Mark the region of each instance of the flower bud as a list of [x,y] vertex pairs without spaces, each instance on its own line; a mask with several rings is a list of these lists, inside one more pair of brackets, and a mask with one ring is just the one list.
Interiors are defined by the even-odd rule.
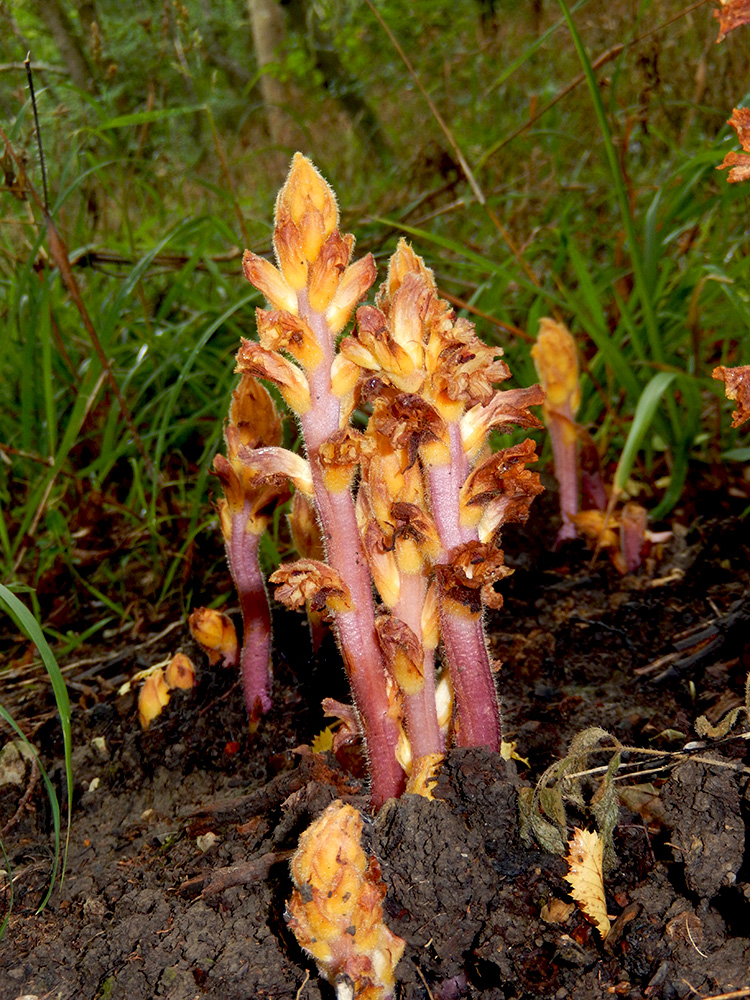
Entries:
[[153,719],[157,717],[168,703],[170,698],[168,685],[163,670],[160,668],[149,675],[146,679],[139,694],[138,705],[139,718],[141,726],[144,730],[148,729]]

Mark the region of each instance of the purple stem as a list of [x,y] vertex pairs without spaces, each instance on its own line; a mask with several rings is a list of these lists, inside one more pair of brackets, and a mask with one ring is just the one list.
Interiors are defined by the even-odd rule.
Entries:
[[572,519],[578,512],[578,480],[577,441],[572,422],[565,418],[559,419],[553,411],[547,414],[548,431],[552,445],[555,473],[559,486],[559,498],[562,524],[557,536],[557,543],[578,538],[578,532]]
[[[425,755],[444,752],[444,743],[438,722],[435,695],[434,654],[432,649],[424,649],[423,658],[424,685],[421,691],[404,697],[404,706],[406,726],[413,762]],[[426,590],[426,579],[422,575],[401,573],[400,578],[400,597],[393,611],[394,616],[405,622],[420,640],[422,636],[421,620]]]
[[[442,643],[453,686],[457,713],[456,742],[459,746],[486,746],[492,750],[500,751],[502,736],[500,713],[494,679],[483,630],[480,612],[471,612],[467,607],[453,612],[441,601],[440,619]],[[443,549],[437,561],[444,564],[450,564],[452,549],[478,539],[477,529],[461,526],[459,492],[469,472],[469,463],[462,446],[459,423],[452,421],[449,425],[451,462],[431,467],[429,472],[431,505]]]
[[311,468],[316,506],[328,563],[348,586],[354,607],[352,611],[337,613],[334,626],[364,733],[371,774],[371,803],[377,810],[388,798],[399,796],[405,787],[405,775],[395,756],[399,732],[398,725],[391,713],[386,686],[386,673],[374,623],[374,607],[371,579],[359,532],[352,493],[348,488],[334,494],[325,488],[318,449],[340,426],[340,402],[331,390],[331,367],[334,356],[334,339],[323,315],[310,309],[305,290],[298,294],[300,313],[316,335],[324,354],[322,363],[308,374],[312,408],[300,418]]
[[271,708],[271,617],[267,594],[258,558],[260,536],[249,532],[246,527],[251,508],[250,503],[246,500],[242,511],[233,515],[231,536],[226,545],[229,566],[239,597],[243,623],[243,642],[240,656],[241,676],[245,703],[251,723]]

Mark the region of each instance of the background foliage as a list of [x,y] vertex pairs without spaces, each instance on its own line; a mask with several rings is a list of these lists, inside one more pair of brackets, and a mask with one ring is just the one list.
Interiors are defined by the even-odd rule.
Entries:
[[[448,138],[369,5],[351,0],[293,0],[277,8],[286,38],[270,63],[256,54],[251,15],[260,0],[134,0],[125,8],[111,0],[0,3],[0,109],[10,142],[37,192],[43,189],[23,58],[31,50],[48,175],[50,211],[67,248],[85,305],[112,372],[109,378],[48,248],[41,213],[17,164],[5,153],[0,240],[0,307],[6,335],[0,343],[0,579],[27,596],[63,654],[87,640],[112,641],[195,605],[232,599],[211,502],[211,466],[233,382],[233,357],[240,335],[252,335],[257,294],[239,276],[241,249],[268,250],[273,199],[294,144],[313,157],[342,197],[345,230],[357,233],[359,250],[386,259],[400,234],[407,233],[459,307],[472,308],[480,333],[504,348],[518,383],[536,380],[528,349],[540,316],[554,314],[576,335],[584,369],[581,421],[589,425],[611,479],[639,401],[657,373],[674,373],[631,476],[644,503],[662,517],[698,488],[737,489],[741,456],[718,385],[709,379],[714,364],[747,362],[750,351],[747,209],[744,192],[714,169],[736,141],[725,120],[743,102],[747,42],[738,31],[718,47],[710,4],[579,0],[566,24],[563,4],[547,1],[376,3],[450,132]],[[263,77],[273,77],[288,96],[282,108],[293,146],[271,137]],[[50,9],[61,9],[81,62],[66,51],[48,18]],[[278,560],[287,543],[282,522],[264,544],[267,562]],[[114,379],[132,416],[135,436],[112,389]],[[476,183],[468,184],[456,149],[465,157]],[[595,65],[587,85],[580,51]]]

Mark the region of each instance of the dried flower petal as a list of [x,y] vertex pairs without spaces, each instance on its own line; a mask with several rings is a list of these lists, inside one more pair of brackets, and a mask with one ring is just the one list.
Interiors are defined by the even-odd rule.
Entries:
[[476,336],[468,343],[453,343],[442,351],[432,379],[433,390],[439,398],[461,403],[468,407],[489,404],[496,392],[495,385],[507,379],[510,375],[510,371],[506,363],[496,358],[501,349],[482,344]]
[[716,40],[717,44],[724,40],[727,34],[736,28],[750,23],[750,0],[720,0],[721,8],[713,11],[713,16],[719,20],[719,34]]
[[416,460],[418,455],[428,464],[438,464],[449,460],[450,452],[449,434],[444,420],[433,406],[418,395],[410,394],[401,394],[392,400],[388,406],[383,405],[376,418],[378,432],[390,440],[393,446],[405,450],[408,465],[412,465]]
[[386,665],[402,693],[406,695],[418,694],[424,687],[425,681],[423,665],[424,654],[422,644],[411,628],[403,621],[391,615],[383,615],[376,619],[376,628],[380,645],[385,657]]
[[[524,471],[530,476],[536,475],[525,469],[526,464],[538,461],[535,443],[532,439],[526,439],[520,443],[498,451],[472,471],[461,489],[461,504],[483,506],[500,494],[510,493],[509,482],[514,483]],[[542,490],[533,488],[534,496]]]
[[466,412],[460,421],[462,442],[465,451],[470,457],[474,457],[482,446],[490,430],[495,428],[503,432],[514,426],[529,428],[540,428],[544,425],[528,411],[528,407],[542,404],[544,400],[544,391],[540,385],[534,385],[530,387],[497,391],[487,405],[476,405]]
[[596,832],[575,828],[573,836],[568,843],[569,852],[566,858],[570,873],[563,877],[571,886],[570,893],[587,919],[595,925],[602,939],[606,939],[610,928],[610,921],[607,912],[603,880],[603,842]]
[[313,494],[312,474],[309,462],[300,455],[280,447],[266,447],[251,449],[241,449],[238,456],[244,468],[253,475],[259,485],[267,486],[276,485],[281,493],[287,480],[291,482],[297,490],[309,496]]
[[383,603],[389,608],[393,608],[399,600],[400,592],[400,576],[394,548],[386,543],[386,539],[375,521],[368,519],[362,490],[357,500],[357,513],[365,551],[373,581]]
[[733,115],[728,122],[735,130],[744,152],[740,153],[733,151],[729,152],[722,163],[717,169],[726,169],[731,168],[727,178],[730,183],[736,183],[750,179],[750,154],[750,132],[750,108],[733,109]]
[[452,551],[450,564],[437,566],[436,569],[444,599],[456,608],[462,608],[469,614],[477,614],[481,609],[481,603],[496,609],[502,607],[503,600],[501,595],[494,591],[493,584],[512,574],[513,570],[505,565],[502,551],[490,545],[477,542],[468,542]]
[[298,308],[296,292],[291,286],[282,273],[267,260],[247,250],[243,253],[242,263],[243,271],[246,277],[266,298],[273,305],[275,309],[292,313],[296,313]]
[[266,379],[276,385],[287,403],[297,414],[301,415],[307,412],[311,406],[309,386],[306,376],[297,366],[275,353],[264,349],[261,345],[243,338],[237,356],[237,371]]
[[333,494],[349,488],[356,468],[363,456],[370,453],[374,447],[372,440],[349,425],[338,430],[322,443],[319,449],[319,457],[323,473],[325,487]]
[[[244,511],[245,518],[243,530],[262,535],[274,510],[288,499],[290,494],[289,480],[291,476],[279,470],[279,460],[269,460],[270,470],[264,473],[257,470],[263,469],[262,460],[257,457],[260,451],[292,455],[284,449],[275,448],[271,449],[242,449],[232,462],[219,454],[214,457],[213,468],[221,483],[230,517]],[[221,527],[227,540],[232,532],[226,533],[224,521]],[[305,474],[294,468],[301,477]]]
[[314,334],[303,318],[284,311],[269,311],[258,309],[256,313],[259,340],[263,348],[269,351],[285,351],[290,354],[308,371],[314,370],[323,360],[323,351]]
[[395,547],[397,562],[401,572],[414,574],[422,572],[425,560],[431,561],[436,558],[441,549],[441,544],[437,529],[430,515],[418,505],[400,501],[392,504],[390,514],[393,524],[393,543]]
[[725,382],[725,395],[737,404],[733,415],[732,426],[739,427],[750,418],[750,365],[731,368],[720,366],[713,370],[712,377]]
[[335,570],[323,563],[310,559],[300,559],[295,562],[283,564],[269,577],[269,582],[278,585],[275,594],[277,600],[292,609],[301,609],[307,606],[318,612],[342,612],[351,611],[353,607],[348,587]]

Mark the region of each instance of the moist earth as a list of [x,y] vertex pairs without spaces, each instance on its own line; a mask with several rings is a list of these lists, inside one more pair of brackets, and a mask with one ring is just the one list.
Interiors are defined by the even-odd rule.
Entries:
[[[73,818],[64,880],[39,913],[53,863],[53,823],[42,781],[25,758],[0,775],[0,824],[9,873],[0,878],[0,913],[11,916],[0,944],[0,1000],[26,997],[93,1000],[327,998],[335,996],[285,926],[284,909],[291,890],[288,861],[302,830],[336,798],[352,803],[366,814],[364,848],[379,859],[386,885],[385,920],[407,944],[397,973],[402,1000],[645,997],[701,997],[750,990],[750,879],[747,717],[741,712],[723,735],[698,737],[694,725],[700,715],[716,727],[743,703],[749,644],[737,610],[748,597],[750,543],[739,519],[744,507],[721,495],[675,520],[673,540],[635,575],[620,577],[601,555],[595,563],[581,546],[552,552],[555,524],[550,502],[543,498],[525,529],[509,539],[505,557],[516,573],[502,584],[505,606],[486,621],[493,655],[502,663],[498,676],[507,740],[516,746],[512,761],[479,748],[451,750],[433,790],[434,800],[408,795],[369,817],[363,761],[355,746],[336,757],[311,751],[312,738],[328,724],[319,707],[322,695],[345,699],[346,688],[332,642],[312,655],[303,621],[277,611],[275,705],[254,734],[248,731],[238,682],[231,670],[209,666],[183,630],[138,647],[90,651],[98,665],[66,674],[75,697]],[[563,758],[574,735],[592,726],[608,732],[591,756],[576,796],[562,788],[566,837],[578,826],[591,829],[613,747],[642,748],[622,751],[615,784],[619,813],[605,857],[606,902],[613,924],[605,942],[567,894],[565,858],[544,849],[518,814],[544,770]],[[139,730],[133,695],[117,696],[120,681],[181,647],[200,667],[195,689],[177,694],[147,732]],[[61,735],[47,695],[29,670],[25,696],[8,705],[37,747],[59,794],[64,790]]]

